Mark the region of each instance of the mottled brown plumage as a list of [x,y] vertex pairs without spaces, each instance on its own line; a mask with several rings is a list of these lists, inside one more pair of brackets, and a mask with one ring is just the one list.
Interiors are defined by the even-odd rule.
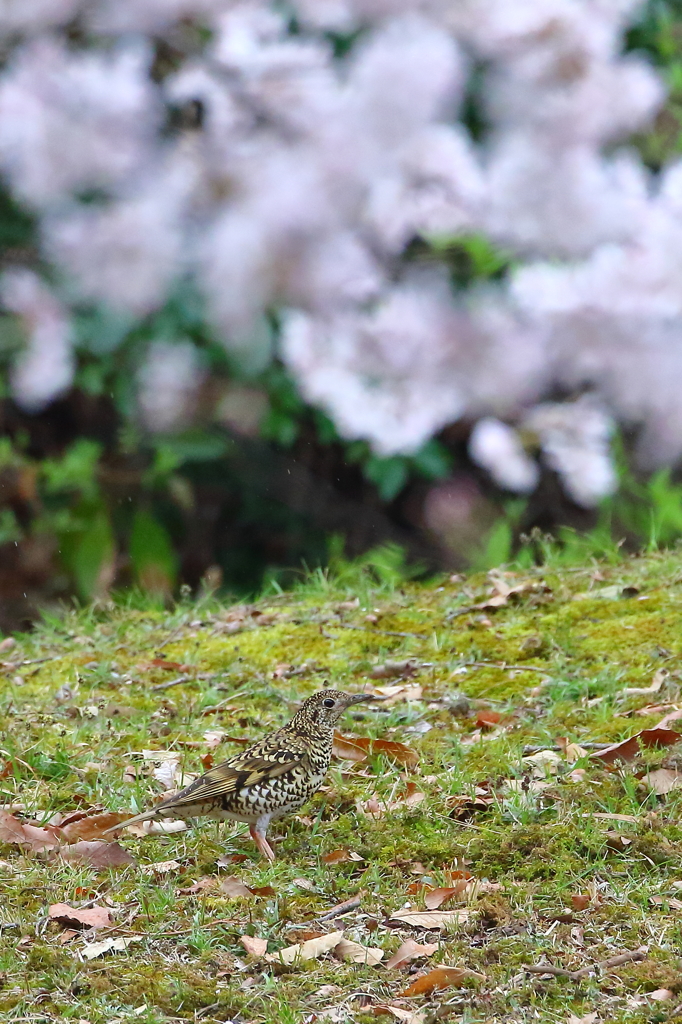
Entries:
[[331,757],[335,723],[349,706],[373,698],[366,694],[352,695],[333,690],[323,690],[308,698],[289,723],[244,751],[215,766],[180,792],[166,799],[153,808],[128,820],[115,829],[150,819],[163,817],[184,819],[202,816],[220,820],[235,820],[249,823],[251,835],[262,854],[272,861],[276,855],[265,838],[270,821],[300,808],[319,788],[327,772]]

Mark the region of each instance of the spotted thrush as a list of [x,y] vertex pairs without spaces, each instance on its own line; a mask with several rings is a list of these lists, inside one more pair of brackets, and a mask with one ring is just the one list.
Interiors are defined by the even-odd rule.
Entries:
[[317,692],[305,701],[291,721],[247,749],[212,768],[178,793],[165,799],[154,807],[108,830],[113,831],[146,820],[158,818],[184,819],[205,816],[213,819],[249,822],[251,836],[262,854],[272,862],[276,855],[265,837],[270,822],[300,808],[320,787],[329,768],[335,724],[348,707],[374,698],[367,694],[349,694],[329,689]]

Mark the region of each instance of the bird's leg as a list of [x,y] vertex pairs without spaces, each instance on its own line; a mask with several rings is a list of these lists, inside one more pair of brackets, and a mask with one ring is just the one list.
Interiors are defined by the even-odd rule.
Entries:
[[250,826],[249,832],[261,854],[271,862],[275,861],[275,855],[274,851],[266,839],[266,832],[270,819],[270,815],[260,818],[255,825]]

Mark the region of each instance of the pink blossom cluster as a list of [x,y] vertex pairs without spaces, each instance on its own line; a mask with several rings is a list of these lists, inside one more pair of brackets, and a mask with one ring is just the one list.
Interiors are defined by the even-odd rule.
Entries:
[[[537,484],[538,467],[520,439],[530,433],[574,500],[589,507],[616,486],[608,452],[614,422],[642,425],[641,456],[649,466],[682,455],[682,164],[653,180],[626,139],[649,122],[664,98],[662,83],[643,57],[622,54],[623,33],[641,6],[639,0],[293,0],[287,5],[247,0],[0,0],[0,33],[10,56],[0,74],[0,169],[16,198],[37,213],[44,257],[53,264],[53,293],[31,271],[9,270],[2,285],[2,300],[27,323],[28,346],[19,356],[12,383],[18,402],[35,409],[68,387],[73,369],[68,306],[86,299],[140,317],[159,309],[178,280],[191,277],[205,298],[209,318],[235,359],[253,371],[274,357],[268,313],[279,309],[283,330],[274,343],[307,400],[329,412],[343,437],[367,439],[379,454],[412,453],[445,425],[463,417],[476,421],[470,453],[504,488],[527,493]],[[152,428],[167,430],[187,415],[205,373],[186,339],[166,339],[151,346],[138,376],[141,414]],[[516,269],[506,282],[456,293],[436,257],[424,266],[405,256],[410,241],[482,233],[517,257]],[[475,142],[461,119],[473,73],[479,83],[483,135]],[[202,112],[197,126],[169,131],[168,111],[193,106]],[[175,53],[174,64],[159,72],[159,45]],[[564,403],[546,401],[557,390],[574,396]]]

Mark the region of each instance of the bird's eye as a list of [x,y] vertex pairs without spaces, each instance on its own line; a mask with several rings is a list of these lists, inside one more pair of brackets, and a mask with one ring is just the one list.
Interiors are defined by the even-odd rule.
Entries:
[[323,706],[328,709],[330,709],[334,708],[335,704],[335,700],[332,698],[326,698],[323,702]]

